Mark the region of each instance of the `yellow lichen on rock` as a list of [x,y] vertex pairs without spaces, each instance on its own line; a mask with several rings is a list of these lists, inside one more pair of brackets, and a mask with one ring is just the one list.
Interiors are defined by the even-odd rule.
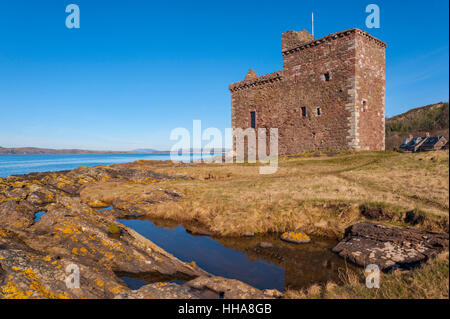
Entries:
[[311,240],[309,236],[302,232],[298,231],[297,232],[289,231],[291,232],[286,232],[281,235],[281,239],[289,242],[296,243],[309,243]]

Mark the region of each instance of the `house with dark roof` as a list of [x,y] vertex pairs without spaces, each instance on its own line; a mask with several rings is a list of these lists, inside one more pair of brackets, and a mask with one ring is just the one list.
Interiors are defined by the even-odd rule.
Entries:
[[415,137],[411,136],[404,141],[402,145],[400,145],[400,151],[405,152],[422,152],[438,150],[444,149],[448,142],[446,138],[442,136],[431,136],[428,134],[425,136],[419,137]]

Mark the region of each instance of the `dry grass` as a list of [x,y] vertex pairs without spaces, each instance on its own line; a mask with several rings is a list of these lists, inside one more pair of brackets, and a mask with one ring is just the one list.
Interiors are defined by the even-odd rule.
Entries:
[[447,252],[411,271],[398,271],[388,274],[382,274],[380,278],[380,289],[368,289],[365,285],[365,278],[362,271],[358,274],[350,271],[346,271],[343,277],[344,284],[339,286],[334,283],[328,283],[324,286],[314,285],[307,289],[299,291],[297,290],[288,290],[283,297],[294,299],[314,299],[318,298],[335,299],[449,299],[449,256]]
[[[82,200],[100,200],[108,202],[119,198],[139,206],[151,216],[185,222],[197,222],[216,234],[230,236],[238,236],[248,233],[278,232],[300,228],[308,233],[339,237],[347,226],[364,219],[359,210],[361,204],[378,205],[395,213],[398,217],[387,219],[386,223],[402,224],[405,211],[416,209],[424,213],[426,221],[416,226],[438,231],[448,231],[449,169],[449,151],[439,151],[419,154],[402,154],[390,152],[343,152],[331,157],[317,153],[301,154],[295,157],[280,157],[278,173],[271,175],[260,175],[256,165],[244,164],[208,164],[180,165],[142,161],[132,164],[124,164],[163,173],[191,176],[195,180],[167,180],[148,185],[112,184],[104,183],[86,187],[81,194]],[[184,195],[179,201],[168,201],[150,205],[141,204],[148,199],[163,196],[161,189],[175,190]]]

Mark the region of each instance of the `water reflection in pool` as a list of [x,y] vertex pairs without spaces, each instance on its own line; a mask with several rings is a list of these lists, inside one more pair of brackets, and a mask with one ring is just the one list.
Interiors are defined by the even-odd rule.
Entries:
[[[329,240],[321,240],[315,239],[312,244],[298,246],[280,241],[277,235],[268,235],[249,238],[212,238],[205,236],[195,236],[188,233],[183,226],[171,222],[154,220],[130,220],[122,219],[118,221],[133,229],[176,257],[186,262],[195,261],[199,267],[215,275],[240,280],[260,289],[277,289],[281,291],[288,287],[295,288],[303,288],[315,283],[322,283],[330,280],[338,281],[338,269],[346,266],[343,261],[330,250],[337,243]],[[134,286],[139,283],[123,278],[128,280]]]

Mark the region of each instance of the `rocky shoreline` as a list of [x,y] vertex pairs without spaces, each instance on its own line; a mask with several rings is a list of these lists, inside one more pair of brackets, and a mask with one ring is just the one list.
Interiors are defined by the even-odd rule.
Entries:
[[[236,280],[213,276],[192,263],[182,262],[133,230],[117,222],[116,218],[135,218],[145,216],[146,212],[142,207],[147,207],[159,202],[179,200],[183,195],[176,191],[161,188],[145,195],[138,205],[122,200],[113,199],[107,202],[93,198],[83,193],[87,186],[106,183],[113,188],[116,182],[119,187],[151,184],[168,179],[190,179],[191,177],[179,176],[157,173],[132,164],[109,166],[81,167],[74,170],[51,173],[38,173],[0,178],[0,298],[278,298],[282,296],[281,292],[270,290],[263,291]],[[377,262],[384,271],[395,268],[406,268],[420,263],[440,252],[448,250],[448,234],[435,234],[414,229],[406,229],[382,226],[368,223],[359,223],[347,230],[344,240],[333,249],[339,255],[361,266]],[[120,277],[119,273],[145,274],[149,284],[137,290],[131,290]],[[79,269],[80,288],[67,287],[66,281],[74,266]],[[202,230],[201,225],[191,231],[212,233],[208,230]],[[115,208],[107,211],[98,210],[110,206]],[[43,211],[38,221],[34,216]],[[307,235],[299,239],[307,242]],[[174,284],[175,280],[185,282]]]
[[[232,298],[270,298],[279,293],[261,291],[238,281],[214,276],[199,268],[193,263],[186,263],[179,260],[136,232],[116,222],[116,217],[134,217],[140,214],[132,209],[121,211],[119,215],[105,214],[93,208],[103,207],[100,202],[83,203],[78,196],[84,185],[102,181],[118,180],[133,183],[151,183],[160,180],[174,177],[131,169],[116,169],[103,166],[92,168],[81,167],[72,171],[53,173],[37,173],[0,179],[0,298],[201,298],[212,297],[205,292],[214,291],[217,297]],[[118,276],[119,272],[138,274],[145,274],[155,282],[133,292]],[[79,268],[80,288],[68,288],[65,280],[72,273],[68,271],[74,265]],[[46,213],[36,222],[35,214],[41,211]],[[168,283],[174,280],[184,280],[187,284]],[[176,198],[176,194],[167,192],[167,199]]]

